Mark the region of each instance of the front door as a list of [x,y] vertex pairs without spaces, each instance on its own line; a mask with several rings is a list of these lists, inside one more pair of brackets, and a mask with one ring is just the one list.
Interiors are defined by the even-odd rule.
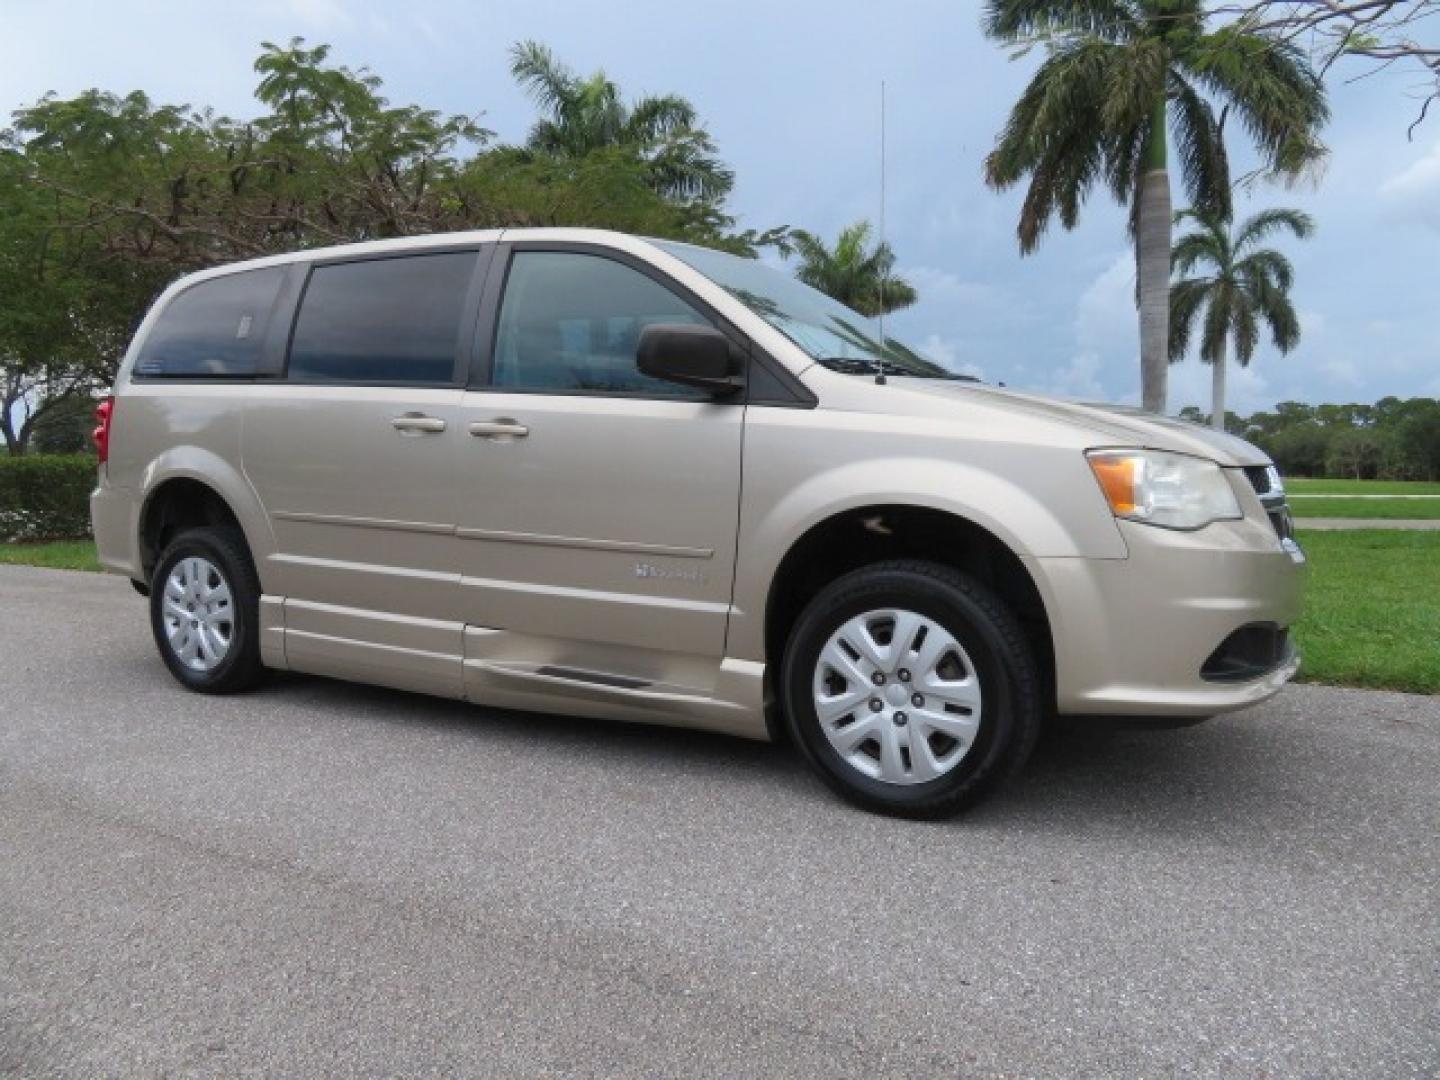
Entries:
[[462,400],[457,478],[458,548],[467,624],[504,632],[513,657],[529,653],[558,667],[653,681],[718,663],[723,654],[735,559],[744,405],[714,401],[703,393],[640,375],[634,359],[640,333],[650,323],[709,323],[705,315],[641,265],[595,251],[517,244],[497,257],[491,278],[504,274],[489,359]]

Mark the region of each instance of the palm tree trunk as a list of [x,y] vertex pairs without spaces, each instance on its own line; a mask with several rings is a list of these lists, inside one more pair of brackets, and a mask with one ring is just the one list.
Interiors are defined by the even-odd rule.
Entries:
[[1150,411],[1165,412],[1167,398],[1170,264],[1172,217],[1171,197],[1166,155],[1166,98],[1162,92],[1154,108],[1139,184],[1136,238],[1143,408]]
[[1211,426],[1217,430],[1225,431],[1226,399],[1226,341],[1222,338],[1218,353],[1212,366],[1212,403]]

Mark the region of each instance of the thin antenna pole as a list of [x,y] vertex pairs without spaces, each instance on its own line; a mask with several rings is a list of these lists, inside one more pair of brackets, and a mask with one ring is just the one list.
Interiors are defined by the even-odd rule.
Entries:
[[[882,252],[884,248],[886,235],[886,85],[883,79],[880,84],[880,170],[879,185],[880,195],[879,218],[879,244]],[[878,323],[881,345],[885,344],[884,326],[885,290],[887,270],[882,264],[879,288],[880,311],[878,317]]]

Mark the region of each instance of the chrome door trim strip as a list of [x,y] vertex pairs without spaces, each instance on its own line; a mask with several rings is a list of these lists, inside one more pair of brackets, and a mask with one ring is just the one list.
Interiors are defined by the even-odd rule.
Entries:
[[310,568],[380,574],[401,578],[458,584],[462,576],[454,572],[436,571],[302,555],[276,554],[268,557],[267,563]]
[[603,551],[619,553],[693,559],[712,559],[715,553],[713,548],[700,548],[622,541],[463,527],[431,522],[419,522],[278,510],[270,515],[277,520],[441,535],[452,534],[465,539]]
[[555,598],[610,603],[633,608],[657,608],[682,611],[728,614],[731,608],[728,603],[612,591],[461,575],[458,581],[462,587],[500,592],[528,594],[533,597]]
[[271,515],[274,519],[306,523],[341,525],[351,527],[384,529],[432,534],[453,534],[455,526],[443,523],[419,522],[339,515],[332,515],[276,510]]
[[539,534],[476,528],[460,527],[455,532],[460,538],[497,542],[515,543],[680,558],[709,559],[714,557],[714,548],[695,548],[634,542]]

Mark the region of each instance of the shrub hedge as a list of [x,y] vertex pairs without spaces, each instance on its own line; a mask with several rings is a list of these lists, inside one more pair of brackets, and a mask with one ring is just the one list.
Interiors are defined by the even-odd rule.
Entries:
[[77,539],[90,537],[89,495],[96,483],[96,457],[88,454],[45,455],[29,454],[17,457],[0,456],[0,542],[23,542]]

